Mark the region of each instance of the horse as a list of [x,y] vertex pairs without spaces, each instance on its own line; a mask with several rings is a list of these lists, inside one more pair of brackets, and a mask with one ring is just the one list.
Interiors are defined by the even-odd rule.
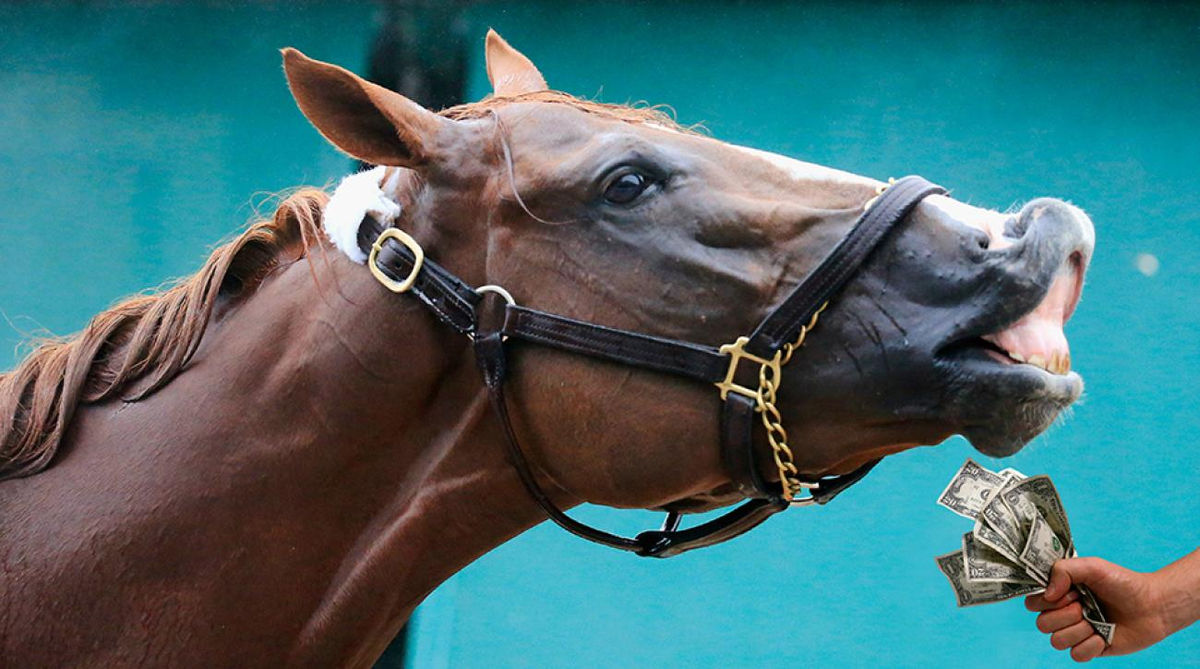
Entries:
[[[71,338],[45,342],[0,379],[0,662],[9,666],[369,666],[432,589],[472,561],[553,514],[586,503],[683,515],[726,507],[768,488],[772,511],[794,501],[791,486],[852,474],[891,454],[963,434],[984,455],[1007,457],[1047,428],[1083,391],[1061,329],[1076,307],[1094,244],[1093,223],[1082,210],[1060,199],[1038,198],[1006,214],[970,206],[928,187],[892,213],[889,230],[804,317],[783,367],[779,350],[754,356],[735,343],[841,257],[842,243],[901,186],[719,141],[654,108],[602,103],[551,90],[531,60],[489,31],[485,67],[494,92],[482,101],[433,112],[336,66],[284,50],[285,75],[301,112],[338,149],[376,167],[348,177],[333,191],[299,189],[174,287],[118,303]],[[527,307],[577,325],[577,341],[627,330],[637,342],[693,341],[688,353],[732,361],[723,386],[524,341],[500,326],[452,327],[454,295],[474,295],[461,314]],[[732,472],[720,445],[729,398],[743,398],[751,473]],[[476,351],[505,349],[507,399],[496,412],[495,369]]]

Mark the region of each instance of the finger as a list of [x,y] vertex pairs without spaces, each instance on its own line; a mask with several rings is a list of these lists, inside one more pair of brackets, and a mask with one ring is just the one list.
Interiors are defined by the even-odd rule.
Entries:
[[1095,631],[1088,622],[1082,620],[1056,632],[1051,635],[1050,643],[1056,650],[1065,650],[1081,643],[1089,637],[1094,635]]
[[1094,634],[1080,643],[1073,647],[1071,651],[1071,658],[1078,662],[1087,662],[1101,655],[1105,648],[1105,641],[1098,635]]
[[1054,601],[1049,601],[1041,594],[1030,595],[1026,597],[1025,602],[1026,608],[1031,611],[1038,612],[1061,608],[1079,599],[1080,593],[1076,590],[1072,589],[1067,591],[1067,595]]
[[1060,560],[1054,563],[1051,574],[1051,578],[1044,594],[1047,600],[1054,601],[1062,597],[1069,591],[1072,584],[1093,584],[1102,577],[1106,570],[1112,564],[1098,558],[1075,558]]
[[1039,615],[1036,622],[1037,627],[1042,633],[1051,634],[1082,621],[1082,610],[1079,602],[1074,602],[1064,607],[1044,612]]

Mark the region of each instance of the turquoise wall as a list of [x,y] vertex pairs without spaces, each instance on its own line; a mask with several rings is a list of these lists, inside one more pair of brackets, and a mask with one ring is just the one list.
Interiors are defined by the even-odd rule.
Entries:
[[[722,138],[877,177],[919,173],[954,189],[959,199],[1000,209],[1042,194],[1067,197],[1093,214],[1100,240],[1083,302],[1068,328],[1075,365],[1089,383],[1085,398],[1065,421],[1009,461],[984,463],[1052,474],[1066,501],[1079,548],[1138,569],[1157,568],[1200,544],[1199,412],[1200,344],[1200,192],[1195,181],[1200,145],[1200,10],[1184,6],[1006,4],[1000,7],[912,3],[900,7],[707,3],[579,7],[545,2],[480,6],[469,13],[473,36],[493,26],[536,61],[554,87],[611,101],[646,100],[673,104],[684,122],[702,121]],[[66,334],[118,297],[195,269],[212,244],[248,219],[253,193],[327,181],[349,168],[296,114],[283,85],[275,49],[290,44],[361,71],[374,24],[372,7],[280,4],[241,8],[0,7],[0,311],[0,366],[23,333],[41,326]],[[948,478],[972,450],[959,440],[891,457],[864,482],[829,507],[791,511],[732,544],[665,561],[643,561],[586,543],[543,525],[483,558],[442,587],[418,613],[409,657],[416,666],[738,666],[819,663],[828,666],[1063,666],[1068,659],[1051,649],[1019,602],[959,611],[931,558],[954,547],[964,523],[933,503]],[[1132,666],[1200,665],[1200,631],[1193,628],[1142,654],[1105,663]],[[585,508],[580,516],[626,532],[640,529],[650,515]],[[472,52],[472,93],[486,92],[481,50]],[[1156,256],[1160,269],[1149,277],[1134,266],[1138,253]]]

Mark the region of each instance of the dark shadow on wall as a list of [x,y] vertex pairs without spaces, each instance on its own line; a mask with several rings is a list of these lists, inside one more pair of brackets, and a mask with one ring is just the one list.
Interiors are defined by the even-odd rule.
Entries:
[[[392,0],[384,4],[384,20],[371,46],[366,77],[373,82],[399,92],[427,108],[438,110],[465,102],[467,79],[466,22],[465,11],[471,3],[464,0],[441,2],[434,0]],[[413,626],[406,624],[376,662],[375,669],[401,669],[404,665]],[[371,166],[361,162],[358,169],[366,169]]]
[[385,4],[383,24],[372,43],[366,76],[371,81],[401,93],[422,105],[436,111],[465,102],[467,79],[466,23],[465,11],[471,3],[466,0],[439,2],[435,0],[393,0]]

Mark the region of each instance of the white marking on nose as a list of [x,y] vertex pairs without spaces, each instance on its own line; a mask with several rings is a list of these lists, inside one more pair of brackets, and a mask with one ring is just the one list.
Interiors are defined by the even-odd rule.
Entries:
[[870,178],[839,170],[802,161],[779,154],[743,146],[730,144],[731,147],[755,157],[768,162],[786,173],[793,179],[805,181],[820,181],[850,183],[867,185],[873,187],[877,186],[881,183]]
[[1012,245],[1015,241],[1007,237],[1004,233],[1007,222],[1011,219],[1012,215],[969,205],[943,195],[931,195],[921,204],[939,210],[950,218],[958,222],[985,232],[989,238],[989,249],[998,250]]
[[[991,248],[998,249],[1011,245],[1013,241],[1004,237],[1005,225],[1012,216],[995,211],[972,206],[943,195],[934,195],[925,199],[921,205],[938,209],[954,220],[988,233]],[[739,150],[770,163],[785,172],[793,179],[807,181],[819,181],[863,184],[875,187],[882,184],[878,181],[851,173],[798,160],[779,154],[737,145],[730,145]]]

